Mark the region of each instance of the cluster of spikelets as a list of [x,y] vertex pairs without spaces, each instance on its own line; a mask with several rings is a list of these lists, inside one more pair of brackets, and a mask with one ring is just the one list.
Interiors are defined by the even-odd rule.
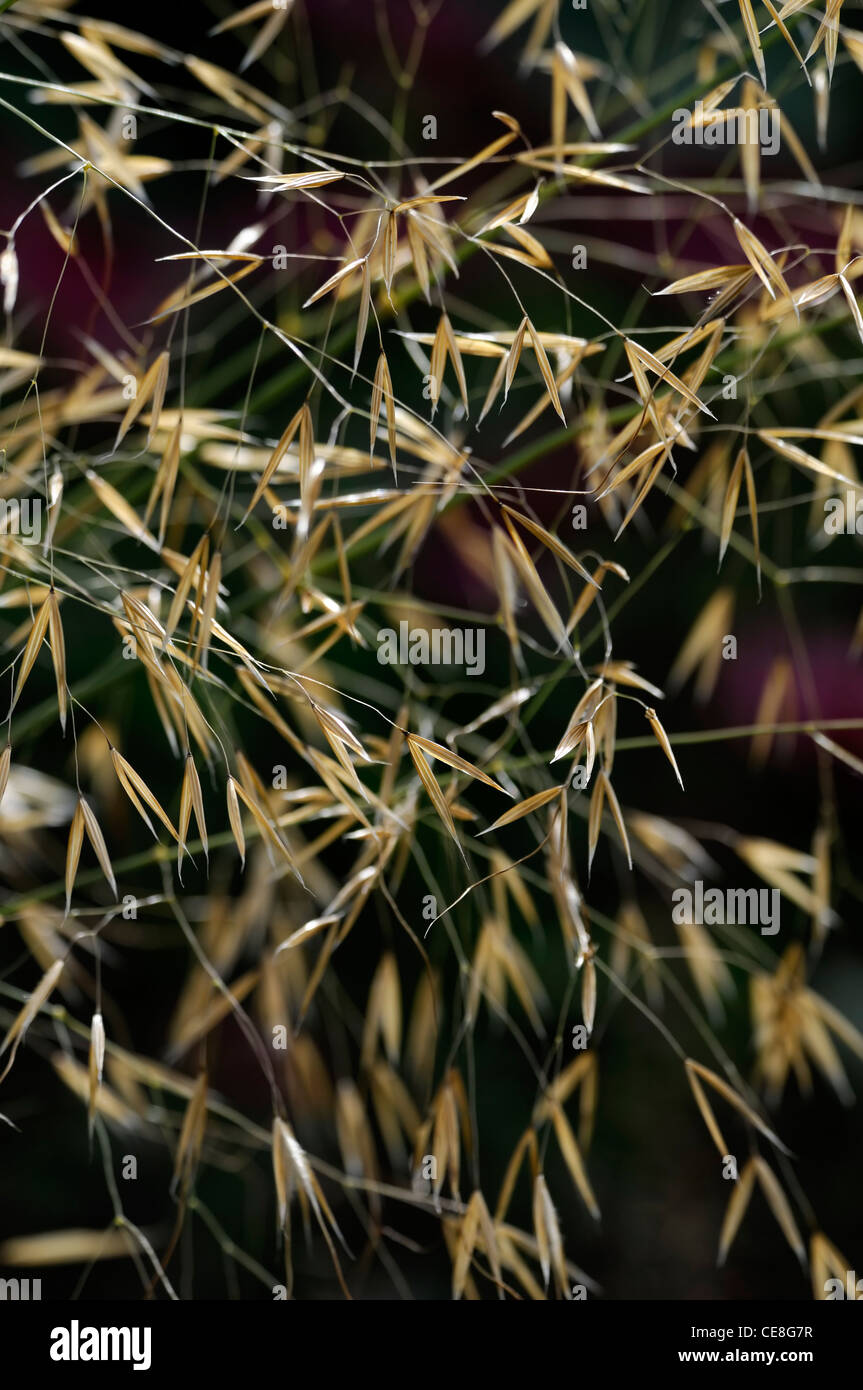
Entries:
[[[545,1168],[549,1145],[561,1156],[580,1202],[599,1219],[587,1161],[597,1112],[601,1053],[589,1047],[567,1063],[561,1041],[535,1061],[539,1090],[494,1202],[466,1177],[479,1143],[473,1092],[460,1052],[484,1011],[514,1030],[511,1006],[544,1038],[549,995],[517,932],[551,903],[586,1040],[593,1034],[601,976],[656,1021],[671,975],[635,896],[635,883],[684,883],[714,868],[700,841],[669,818],[621,805],[613,783],[615,755],[646,743],[683,790],[679,748],[655,711],[664,691],[614,650],[607,589],[622,608],[631,576],[611,556],[577,555],[500,482],[562,439],[560,428],[519,454],[509,445],[554,414],[582,452],[585,486],[561,497],[595,503],[609,545],[665,496],[672,533],[698,524],[722,561],[731,547],[759,585],[788,583],[759,528],[758,464],[772,456],[814,483],[813,518],[832,486],[854,486],[860,390],[853,390],[813,426],[713,427],[716,376],[795,341],[816,361],[821,308],[830,302],[851,335],[863,333],[854,284],[863,269],[863,216],[850,204],[837,219],[833,270],[799,247],[774,252],[717,198],[692,201],[726,217],[741,256],[655,286],[685,304],[680,327],[651,349],[598,314],[595,338],[536,326],[509,276],[539,276],[561,294],[561,323],[581,301],[560,278],[534,214],[570,189],[649,197],[666,187],[639,142],[659,117],[604,138],[590,90],[609,66],[572,50],[560,37],[557,0],[514,0],[495,21],[487,47],[532,24],[520,63],[551,95],[546,143],[534,145],[512,115],[494,112],[503,133],[428,181],[417,163],[359,163],[286,136],[289,112],[261,85],[119,25],[75,18],[72,5],[21,0],[2,17],[23,42],[61,44],[88,75],[80,81],[19,80],[44,110],[72,108],[79,135],[65,143],[22,101],[19,112],[45,146],[23,169],[41,185],[8,232],[0,264],[10,335],[2,350],[3,497],[37,496],[46,508],[41,549],[1,535],[9,740],[0,759],[0,826],[18,891],[1,906],[42,977],[4,980],[4,1082],[28,1033],[46,1045],[63,1024],[54,1070],[81,1102],[107,1165],[112,1135],[173,1136],[176,1224],[160,1245],[115,1208],[115,1230],[54,1232],[5,1242],[4,1264],[79,1263],[131,1252],[153,1286],[175,1297],[170,1261],[192,1210],[260,1283],[294,1291],[295,1209],[326,1247],[346,1297],[352,1278],[340,1207],[360,1223],[374,1252],[401,1203],[437,1221],[451,1258],[453,1296],[568,1297],[595,1284],[570,1258]],[[831,833],[821,824],[810,851],[728,832],[740,863],[811,918],[811,947],[773,956],[740,932],[726,942],[750,974],[756,1073],[750,1086],[716,1047],[713,1067],[679,1053],[692,1096],[721,1157],[730,1153],[723,1116],[745,1126],[754,1151],[734,1184],[718,1246],[724,1261],[757,1184],[818,1295],[848,1262],[820,1232],[760,1097],[776,1103],[792,1074],[807,1089],[814,1066],[846,1101],[852,1093],[833,1039],[863,1057],[863,1037],[807,980],[831,927]],[[385,603],[356,585],[363,557],[386,542],[394,585],[405,579],[432,526],[472,497],[489,523],[478,562],[500,601],[494,624],[510,652],[513,687],[460,727],[393,674],[387,693],[359,699],[349,682],[351,647],[369,648]],[[111,1039],[110,1005],[92,968],[145,868],[162,871],[162,892],[138,894],[136,905],[173,922],[188,944],[190,967],[159,1061]],[[738,81],[745,108],[771,107],[764,50],[781,37],[810,81],[822,130],[839,40],[862,67],[863,45],[841,25],[841,2],[765,4],[770,23],[761,31],[750,0],[740,0],[741,32],[759,71],[755,82],[733,30],[705,34],[695,77],[704,115],[720,113]],[[148,187],[173,174],[172,160],[134,152],[121,121],[156,108],[163,73],[197,84],[172,119],[216,133],[207,181],[231,180],[257,216],[221,250],[172,229],[169,196],[154,204]],[[50,314],[38,354],[14,346],[21,303],[15,234],[40,214],[59,248],[64,276],[77,266],[112,326],[112,347],[85,333],[86,365],[54,385]],[[180,280],[137,329],[121,322],[79,247],[79,230],[95,215],[106,239],[119,199],[158,223]],[[133,766],[112,716],[112,689],[68,663],[63,620],[80,608],[88,625],[109,627],[146,688],[176,770],[174,801],[160,797],[158,769]],[[424,962],[410,1010],[394,952],[373,960],[365,1009],[355,1022],[356,1076],[332,1077],[315,1018],[322,994],[333,1004],[338,948],[384,907]],[[269,1152],[285,1273],[277,1277],[221,1229],[195,1189],[199,1171],[229,1149]],[[188,404],[184,391],[188,344],[225,302],[260,335],[254,365],[281,364],[267,389],[250,381],[243,412]],[[270,317],[272,256],[255,250],[282,204],[307,201],[328,213],[330,275],[297,256],[302,311],[288,322]],[[194,1060],[231,1016],[273,1093],[272,1131],[224,1101]],[[712,694],[736,591],[720,587],[696,619],[666,683]],[[461,973],[460,1014],[445,1037],[440,954],[433,968],[398,887],[414,854],[439,905],[435,930]],[[512,300],[490,331],[456,327],[445,295],[462,265],[480,255],[501,271]],[[724,950],[704,925],[680,924],[680,942],[700,1003],[713,1023],[733,982]],[[244,36],[243,72],[287,40],[302,7],[263,0],[218,27]],[[510,749],[566,675],[581,689],[552,752],[515,760]],[[763,765],[795,690],[785,659],[771,667],[761,698],[752,758]],[[620,848],[635,877],[607,914],[582,890],[604,838]],[[35,737],[55,715],[75,742],[74,787],[27,765]],[[234,738],[238,709],[267,723],[286,750],[282,781],[255,767]],[[513,416],[496,469],[476,458],[468,431],[494,411]],[[117,861],[110,842],[124,799],[159,843]],[[427,384],[425,410],[396,398],[392,363],[404,351]],[[29,866],[57,835],[67,835],[63,879],[34,883]],[[254,432],[260,410],[292,394],[295,406],[278,441]],[[479,783],[510,803],[479,836],[470,796]],[[184,868],[205,858],[213,885],[203,913],[183,888]],[[741,150],[743,192],[759,207],[762,173],[757,148]],[[52,665],[57,702],[27,706],[35,669]],[[518,861],[504,850],[513,823],[529,826],[534,848]],[[440,306],[433,332],[405,328],[411,305]],[[839,743],[811,726],[821,754],[863,770]],[[812,197],[820,179],[792,130],[789,143]],[[618,718],[640,704],[644,733],[618,740]],[[530,1230],[509,1220],[520,1189],[529,1192]],[[105,448],[82,455],[74,440],[102,425]],[[427,854],[447,859],[452,894],[440,890]],[[308,1137],[325,1132],[342,1164],[315,1155]],[[335,844],[354,857],[342,883],[328,858]],[[246,877],[232,898],[225,866],[234,855]],[[622,352],[628,371],[622,382],[601,364]],[[679,481],[674,452],[700,455]],[[791,1196],[814,1231],[806,1245]],[[511,408],[517,390],[533,396],[527,411]],[[287,1048],[268,1045],[287,1023]],[[489,884],[482,914],[471,894]]]

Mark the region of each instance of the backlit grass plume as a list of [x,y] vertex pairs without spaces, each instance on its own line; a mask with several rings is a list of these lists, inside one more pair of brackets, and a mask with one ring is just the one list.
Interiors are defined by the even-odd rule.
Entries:
[[749,1273],[750,1292],[821,1297],[860,1235],[839,1199],[810,1183],[796,1115],[850,1105],[861,1082],[861,968],[845,923],[859,915],[861,577],[857,448],[863,446],[863,214],[838,126],[861,102],[863,39],[839,4],[444,3],[193,5],[172,36],[168,12],[126,21],[80,15],[75,0],[17,0],[0,17],[4,173],[0,640],[5,714],[0,779],[2,1119],[13,1191],[41,1145],[69,1144],[61,1197],[22,1192],[0,1265],[56,1269],[55,1297],[96,1296],[103,1261],[124,1270],[126,1297],[572,1299],[625,1291],[606,1232],[640,1219],[625,1183],[651,1188],[649,1097],[670,1117],[663,1172],[691,1171],[708,1217],[681,1277],[715,1294],[758,1219],[771,1264]]

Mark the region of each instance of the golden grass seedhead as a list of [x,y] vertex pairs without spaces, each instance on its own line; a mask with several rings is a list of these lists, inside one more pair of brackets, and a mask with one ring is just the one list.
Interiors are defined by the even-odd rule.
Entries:
[[[852,519],[860,486],[863,213],[832,141],[855,104],[863,51],[839,0],[750,0],[687,8],[685,33],[672,8],[503,0],[479,53],[448,54],[445,80],[471,62],[477,89],[520,81],[519,117],[489,109],[460,124],[439,71],[435,4],[353,6],[359,65],[345,77],[340,31],[289,0],[227,6],[189,53],[66,4],[20,0],[2,16],[21,73],[4,75],[9,154],[33,190],[14,189],[0,253],[6,336],[0,354],[1,511],[25,496],[47,510],[40,537],[0,525],[0,619],[7,728],[0,744],[2,1083],[27,1042],[26,1097],[0,1119],[50,1124],[56,1081],[76,1106],[115,1213],[109,1230],[58,1229],[5,1242],[0,1260],[86,1265],[123,1257],[146,1297],[194,1297],[221,1255],[230,1294],[262,1288],[288,1298],[449,1293],[454,1300],[569,1298],[597,1286],[567,1257],[610,1182],[598,1078],[620,1108],[633,1084],[625,1029],[652,1030],[651,1067],[683,1065],[665,1100],[708,1138],[732,1183],[716,1221],[720,1264],[733,1261],[752,1203],[768,1207],[775,1250],[791,1247],[820,1298],[849,1271],[767,1108],[784,1103],[796,1124],[823,1079],[829,1103],[852,1103],[863,1037],[838,1002],[834,928],[854,923],[855,681],[863,624],[851,542],[824,527],[825,503]],[[781,946],[725,923],[662,920],[658,905],[679,885],[722,875],[711,842],[784,903]],[[488,659],[468,683],[423,663],[375,661],[375,633],[405,621],[426,633],[442,620],[488,634]],[[147,1230],[124,1215],[126,1185],[108,1171],[115,1136],[172,1151],[172,1191],[147,1186]],[[683,138],[782,129],[784,161],[764,141],[717,153],[668,149],[669,109]],[[270,1240],[242,1218],[260,1160],[270,1167]],[[37,277],[23,237],[35,226],[45,245]],[[841,1245],[844,1190],[836,1177],[830,1217]],[[840,941],[852,984],[854,930]],[[146,990],[129,988],[147,951]],[[24,1125],[10,1152],[29,1162]]]

